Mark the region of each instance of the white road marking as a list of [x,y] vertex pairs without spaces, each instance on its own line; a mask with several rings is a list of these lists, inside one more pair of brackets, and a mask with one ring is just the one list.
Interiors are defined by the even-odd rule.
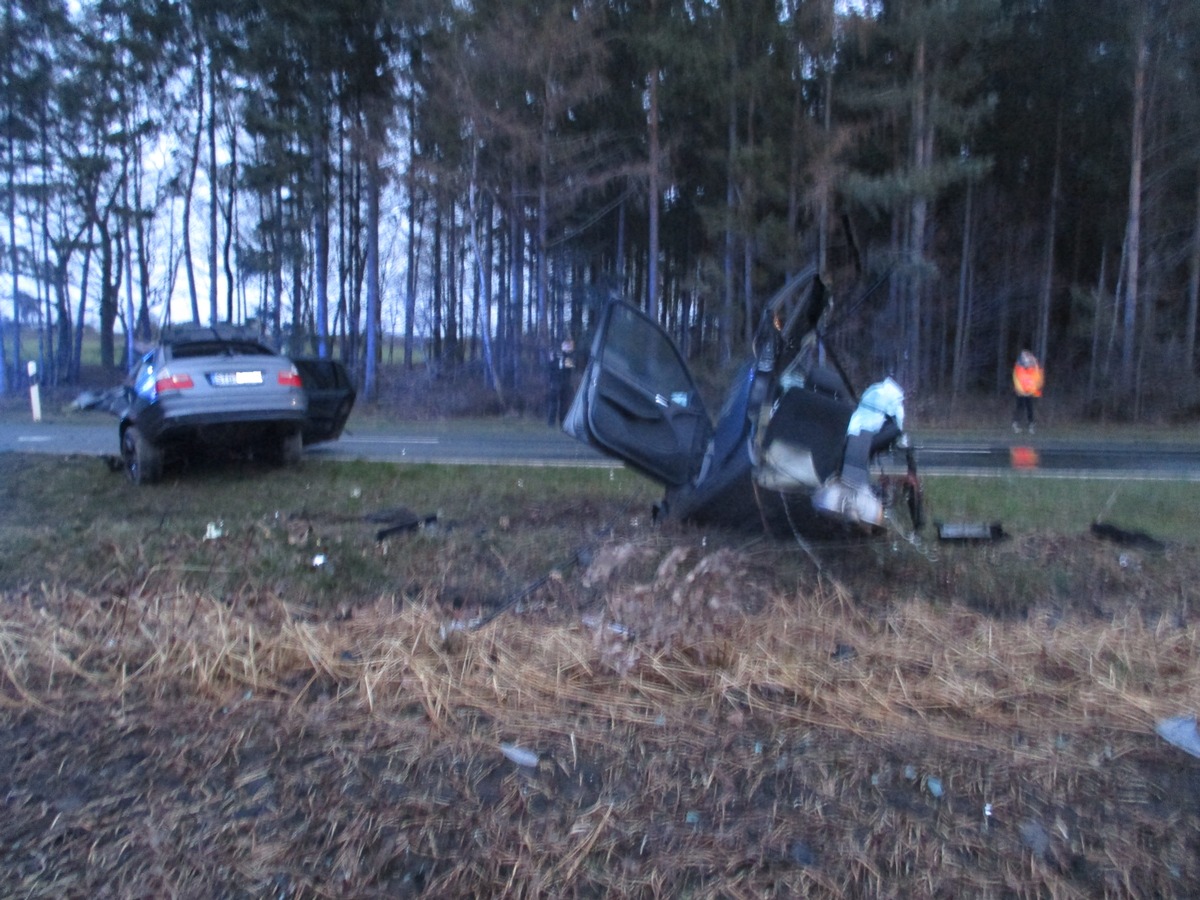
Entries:
[[439,439],[435,437],[391,438],[349,437],[343,436],[338,443],[345,444],[388,444],[397,445],[414,444],[435,445],[439,443]]

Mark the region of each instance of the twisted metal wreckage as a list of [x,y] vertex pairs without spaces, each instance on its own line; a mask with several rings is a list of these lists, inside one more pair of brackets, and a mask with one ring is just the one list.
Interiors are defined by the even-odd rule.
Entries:
[[[768,301],[755,339],[753,357],[741,367],[716,421],[711,420],[681,353],[663,329],[633,305],[614,299],[603,310],[581,382],[562,426],[567,433],[634,468],[666,487],[657,514],[690,521],[737,526],[760,525],[771,533],[812,536],[882,531],[887,526],[911,538],[923,524],[922,493],[914,455],[904,431],[904,394],[890,376],[857,393],[823,337],[822,325],[832,306],[831,295],[813,267],[794,276]],[[903,450],[904,474],[884,471],[883,461]]]

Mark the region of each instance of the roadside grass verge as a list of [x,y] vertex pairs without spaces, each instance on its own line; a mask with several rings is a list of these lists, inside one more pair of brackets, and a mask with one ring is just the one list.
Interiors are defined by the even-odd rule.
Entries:
[[[267,587],[298,604],[324,606],[387,593],[403,594],[453,582],[491,597],[571,551],[577,542],[591,539],[622,508],[650,509],[653,492],[646,481],[623,470],[485,468],[308,461],[296,469],[277,469],[235,461],[188,469],[159,485],[137,490],[98,459],[0,455],[0,587],[31,577],[74,584],[130,585],[144,578],[229,597]],[[425,527],[378,542],[375,533],[402,518],[401,508],[421,519],[436,518]],[[404,554],[393,553],[398,541],[405,544]]]
[[1189,539],[1196,528],[1200,484],[1126,478],[1100,479],[1057,478],[1015,473],[987,477],[925,476],[923,480],[930,518],[944,521],[1001,522],[1007,532],[1016,534],[1041,531],[1068,534],[1086,531],[1094,521],[1147,532],[1163,540],[1174,538]]
[[[0,588],[38,581],[118,591],[161,589],[197,591],[232,600],[267,590],[301,607],[326,610],[379,597],[441,596],[461,605],[497,603],[522,585],[570,561],[577,549],[615,539],[623,528],[650,542],[667,542],[675,532],[695,538],[695,528],[649,528],[657,487],[628,470],[450,466],[309,461],[297,469],[274,469],[240,461],[186,469],[162,484],[136,490],[98,459],[0,453]],[[1148,534],[1172,547],[1193,542],[1200,484],[1151,481],[1057,480],[1015,474],[991,478],[931,477],[925,480],[928,517],[947,522],[1000,523],[1011,541],[986,548],[943,546],[937,549],[943,568],[965,561],[956,583],[1013,609],[1027,609],[1048,593],[1072,589],[1076,575],[1055,576],[1056,559],[1032,566],[1012,556],[1017,546],[1039,555],[1058,541],[1086,536],[1093,521]],[[898,573],[923,596],[941,596],[936,573],[901,554],[882,551],[885,541],[861,547],[817,547],[834,561],[875,553],[883,572]],[[780,585],[801,577],[812,561],[787,542],[717,532],[711,540],[740,547],[752,543]],[[378,541],[374,536],[405,510],[428,525]],[[997,574],[1005,584],[987,584],[993,558],[1012,567]],[[936,544],[931,524],[924,537],[928,546]]]
[[[877,540],[817,546],[821,569],[791,541],[649,522],[657,490],[631,472],[308,462],[293,471],[237,463],[194,470],[154,487],[135,489],[97,460],[0,454],[0,752],[13,762],[0,775],[11,813],[0,825],[0,892],[7,895],[374,896],[1195,896],[1200,887],[1200,764],[1153,734],[1156,720],[1200,708],[1200,630],[1192,619],[1200,583],[1194,516],[1200,485],[932,478],[927,485],[932,516],[1003,522],[1009,538],[976,546]],[[1088,534],[1096,517],[1161,538],[1162,551],[1120,547]],[[438,513],[437,526],[377,540],[373,512]]]

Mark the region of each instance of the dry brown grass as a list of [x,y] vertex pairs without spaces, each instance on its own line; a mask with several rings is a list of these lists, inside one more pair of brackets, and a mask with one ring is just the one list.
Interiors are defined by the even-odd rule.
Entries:
[[[510,612],[475,630],[472,607],[457,608],[432,587],[406,603],[391,595],[357,598],[346,608],[317,612],[267,592],[232,598],[123,582],[119,591],[41,584],[3,597],[0,645],[7,815],[0,826],[5,894],[27,896],[424,896],[605,897],[916,896],[1190,896],[1200,888],[1200,763],[1153,735],[1156,718],[1200,709],[1200,634],[1191,618],[1191,547],[1116,567],[1111,550],[1085,537],[1057,540],[1058,554],[1071,550],[1088,597],[1052,598],[1010,616],[956,599],[952,575],[974,550],[933,563],[875,548],[854,549],[822,573],[794,569],[783,584],[770,549],[712,545],[692,535],[642,531],[601,547],[584,571],[564,572]],[[1041,540],[975,552],[975,566],[1009,568],[1038,555]],[[1176,591],[1147,612],[1137,597],[1163,589]]]

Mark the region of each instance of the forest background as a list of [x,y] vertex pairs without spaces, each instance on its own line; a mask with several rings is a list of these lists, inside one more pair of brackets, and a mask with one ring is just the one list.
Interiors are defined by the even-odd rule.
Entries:
[[788,274],[815,263],[842,304],[826,339],[862,375],[894,374],[911,396],[959,399],[1005,391],[1015,353],[1027,346],[1047,363],[1049,389],[1084,416],[1117,418],[1184,417],[1200,411],[1196,353],[1200,279],[1200,2],[1191,0],[408,0],[5,0],[0,16],[0,125],[3,297],[0,293],[0,395],[21,388],[32,356],[43,384],[78,384],[89,334],[98,336],[100,366],[120,371],[167,320],[251,323],[288,351],[334,355],[348,362],[367,401],[380,397],[380,366],[468,374],[509,409],[538,390],[563,338],[585,349],[594,310],[611,295],[626,296],[663,322],[688,356],[715,370],[747,351],[763,302]]

